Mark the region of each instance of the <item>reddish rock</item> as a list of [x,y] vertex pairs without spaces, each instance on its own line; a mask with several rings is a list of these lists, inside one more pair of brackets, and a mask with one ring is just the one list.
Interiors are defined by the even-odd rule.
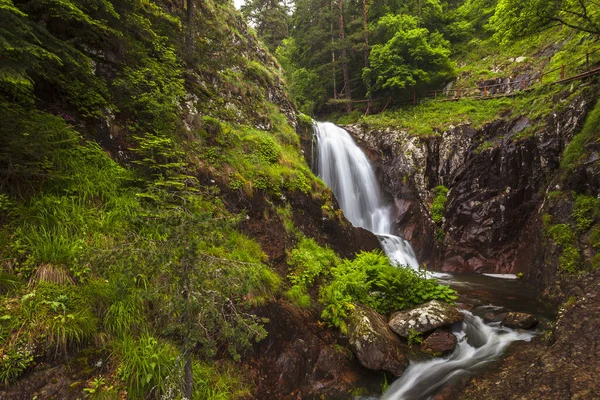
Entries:
[[444,356],[453,352],[457,344],[457,339],[455,335],[448,331],[444,330],[437,330],[428,337],[423,343],[421,347],[421,350],[426,353],[435,356]]
[[518,312],[509,312],[506,316],[502,322],[502,325],[514,329],[530,329],[536,326],[539,322],[537,318],[530,314]]

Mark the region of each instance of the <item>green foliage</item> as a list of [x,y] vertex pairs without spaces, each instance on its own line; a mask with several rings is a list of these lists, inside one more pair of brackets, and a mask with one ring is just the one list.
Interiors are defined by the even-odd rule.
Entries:
[[194,362],[193,367],[194,384],[193,399],[218,400],[224,400],[246,398],[251,395],[250,387],[241,379],[239,372],[234,370],[234,366],[222,366],[220,367],[199,362]]
[[581,232],[587,231],[596,220],[600,219],[600,199],[595,197],[579,194],[575,196],[575,200],[572,215],[577,225],[577,229]]
[[332,268],[339,264],[340,260],[333,250],[319,246],[314,240],[310,238],[302,237],[295,248],[291,252],[288,258],[288,265],[294,270],[288,277],[292,285],[285,294],[288,299],[294,303],[302,307],[307,307],[311,304],[307,289],[311,287],[318,276],[326,276]]
[[127,392],[129,397],[133,399],[140,399],[147,398],[151,395],[158,396],[165,392],[167,385],[167,378],[174,372],[175,366],[175,357],[176,353],[172,346],[148,335],[143,335],[136,339],[126,335],[122,340],[115,343],[115,351],[121,361],[116,375],[127,385]]
[[87,387],[83,389],[86,399],[99,400],[114,400],[118,398],[118,391],[111,384],[109,387],[107,380],[101,376],[96,378],[90,383],[90,387]]
[[25,345],[21,343],[17,343],[3,348],[0,352],[0,384],[7,386],[17,380],[26,370],[32,364],[34,359],[32,351]]
[[564,174],[566,179],[574,171],[585,152],[584,151],[585,144],[596,141],[600,138],[600,102],[597,102],[593,110],[588,113],[583,128],[568,144],[563,153],[561,163],[561,167],[565,172]]
[[423,343],[423,340],[422,333],[413,329],[409,329],[408,344],[411,345],[419,345]]
[[320,293],[320,300],[324,307],[322,318],[331,325],[339,327],[342,331],[346,330],[345,318],[353,307],[352,303],[357,302],[370,306],[380,313],[385,314],[413,306],[431,300],[436,299],[448,302],[452,302],[457,298],[454,290],[442,285],[438,285],[435,280],[427,279],[424,273],[418,272],[406,267],[395,267],[390,264],[386,256],[380,252],[361,252],[353,261],[345,260],[331,271],[332,279],[327,285],[322,286]]
[[431,84],[439,84],[453,75],[454,67],[449,57],[450,53],[449,44],[439,32],[430,32],[427,28],[418,27],[417,19],[407,15],[394,15],[390,14],[381,18],[378,22],[378,29],[382,30],[382,36],[388,41],[383,44],[377,44],[373,46],[369,57],[370,67],[363,70],[363,79],[369,83],[373,93],[384,89],[392,91]]
[[537,33],[545,27],[559,23],[576,31],[583,31],[598,34],[600,30],[600,21],[598,11],[598,4],[591,0],[564,0],[555,2],[542,0],[499,0],[495,14],[490,20],[490,26],[496,32],[495,37],[504,43],[524,35]]
[[548,229],[546,234],[561,248],[561,254],[559,258],[559,267],[562,271],[573,274],[579,272],[581,269],[581,265],[582,261],[581,256],[576,246],[576,240],[574,232],[568,224],[557,224],[552,226]]
[[255,27],[256,31],[258,35],[272,52],[276,49],[279,45],[288,35],[290,18],[289,13],[289,7],[286,1],[256,0],[250,0],[242,5],[241,11],[251,26]]
[[123,337],[141,331],[146,323],[144,315],[144,306],[139,294],[134,292],[123,298],[118,299],[111,304],[105,312],[103,324],[104,328],[109,332],[119,337]]
[[433,193],[434,199],[431,208],[431,213],[433,221],[438,225],[442,223],[445,210],[445,206],[449,189],[442,185],[437,186],[433,189]]

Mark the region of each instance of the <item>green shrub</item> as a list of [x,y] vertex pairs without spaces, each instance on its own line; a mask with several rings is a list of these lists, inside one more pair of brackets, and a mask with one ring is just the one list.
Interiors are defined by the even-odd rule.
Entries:
[[293,270],[288,276],[292,286],[285,294],[288,299],[294,303],[302,307],[308,307],[310,304],[310,297],[306,291],[314,282],[317,277],[327,275],[331,269],[341,261],[332,249],[320,247],[314,240],[310,238],[302,237],[295,248],[290,253],[288,259],[288,264]]
[[353,261],[345,260],[338,266],[332,269],[332,280],[326,285],[321,288],[320,300],[325,307],[321,317],[333,326],[339,327],[343,331],[347,330],[345,320],[355,301],[369,306],[383,314],[387,314],[393,311],[411,307],[433,299],[452,302],[457,298],[454,290],[442,285],[438,285],[435,280],[426,278],[424,272],[418,272],[407,267],[393,267],[384,253],[376,252],[361,252]]

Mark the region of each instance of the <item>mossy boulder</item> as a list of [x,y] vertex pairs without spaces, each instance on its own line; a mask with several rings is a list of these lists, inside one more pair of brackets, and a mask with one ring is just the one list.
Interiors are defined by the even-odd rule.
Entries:
[[456,322],[462,321],[464,317],[457,308],[447,303],[435,300],[429,302],[410,310],[397,312],[392,315],[389,322],[389,326],[394,332],[403,337],[408,338],[411,332],[427,333],[441,327],[449,326]]
[[384,370],[396,376],[400,376],[405,370],[408,364],[406,355],[408,351],[408,346],[404,344],[390,329],[381,315],[369,307],[363,305],[357,304],[350,315],[348,321],[348,333],[350,345],[361,364],[366,368],[374,370]]

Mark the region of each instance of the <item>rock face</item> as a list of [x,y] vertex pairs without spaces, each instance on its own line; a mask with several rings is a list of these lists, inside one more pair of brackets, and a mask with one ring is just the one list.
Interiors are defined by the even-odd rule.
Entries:
[[[532,234],[526,231],[544,197],[544,189],[559,166],[562,151],[581,126],[593,97],[591,91],[573,99],[559,111],[536,123],[535,134],[527,134],[528,130],[534,130],[533,123],[524,117],[504,117],[475,130],[468,124],[453,127],[434,136],[418,137],[407,132],[390,129],[373,129],[365,125],[354,124],[345,127],[368,152],[377,165],[383,188],[395,199],[397,212],[396,219],[397,233],[411,242],[420,261],[435,269],[451,272],[471,271],[497,273],[517,273],[516,259],[523,242]],[[432,201],[432,189],[439,184],[449,188],[440,241],[436,240],[436,227],[431,219],[429,208]]]
[[436,357],[440,356],[444,356],[453,352],[457,344],[457,339],[455,335],[450,332],[446,330],[437,330],[426,338],[421,347],[421,351]]
[[530,329],[536,326],[539,322],[537,318],[531,314],[519,312],[509,312],[502,321],[502,325],[514,329]]
[[387,371],[396,376],[400,376],[407,367],[408,361],[405,355],[408,350],[407,346],[403,344],[397,336],[390,330],[382,316],[370,308],[362,305],[357,305],[350,316],[348,327],[350,344],[360,363],[365,367],[374,370],[382,370]]
[[336,332],[322,329],[318,322],[318,314],[312,310],[299,309],[284,302],[274,302],[257,310],[257,315],[270,318],[266,326],[269,333],[266,339],[256,344],[252,353],[248,355],[248,363],[255,375],[252,380],[256,383],[255,399],[317,399],[323,396],[328,399],[347,399],[348,392],[357,388],[363,388],[370,392],[374,392],[380,387],[380,375],[363,367],[346,345],[346,341]]
[[389,326],[394,332],[403,337],[409,337],[411,331],[423,333],[428,332],[441,327],[449,326],[456,322],[462,321],[464,317],[456,308],[448,304],[435,300],[431,301],[411,310],[397,312],[392,315],[389,322]]

